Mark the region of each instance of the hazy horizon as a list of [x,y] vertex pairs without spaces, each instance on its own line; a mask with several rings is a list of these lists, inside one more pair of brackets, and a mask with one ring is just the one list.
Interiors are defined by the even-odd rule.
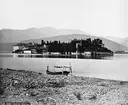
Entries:
[[[110,35],[106,36],[101,36],[88,33],[87,34],[85,31],[76,29],[66,29],[65,27],[64,31],[65,29],[68,30],[77,30],[82,32],[85,32],[85,33],[85,35],[95,36],[100,37],[107,38],[111,37],[112,38],[122,38],[120,39],[124,38],[127,38],[128,36],[124,37],[116,36],[108,36]],[[23,30],[32,29],[37,28],[35,29],[46,28],[54,28],[58,30],[62,30],[60,29],[64,30],[61,28],[61,29],[53,27],[31,27],[29,28],[25,28],[19,29],[13,28],[15,29],[11,28],[6,28],[0,29],[1,30],[5,30],[3,29],[7,30],[5,29],[10,30],[8,29],[13,30]],[[53,37],[54,35],[53,36],[47,36],[49,37]],[[57,35],[55,35],[55,36],[59,36]],[[59,34],[62,35],[64,34]],[[77,32],[76,34],[78,34]],[[81,34],[80,32],[79,34]],[[66,35],[67,35],[67,34],[66,33]]]
[[123,38],[128,37],[128,19],[127,21],[128,13],[128,9],[127,4],[128,6],[128,1],[126,0],[53,0],[4,0],[0,0],[0,29],[26,29],[36,27],[34,28],[51,27],[58,29],[76,29],[84,32],[94,36],[99,36],[103,37],[110,36]]

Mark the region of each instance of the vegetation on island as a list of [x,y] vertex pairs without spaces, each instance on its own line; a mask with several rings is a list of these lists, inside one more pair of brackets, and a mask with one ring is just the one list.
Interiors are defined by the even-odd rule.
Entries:
[[68,42],[52,41],[46,41],[46,43],[43,39],[41,42],[41,44],[35,43],[19,43],[16,45],[24,46],[29,49],[31,50],[35,50],[37,53],[48,52],[57,52],[61,54],[66,54],[64,53],[71,54],[73,52],[79,51],[77,52],[82,53],[83,53],[87,51],[92,52],[107,52],[112,53],[112,51],[105,47],[101,39],[98,38],[98,39],[91,40],[91,38],[87,38],[89,39],[84,40],[86,39],[74,39],[70,41],[72,42]]
[[85,40],[84,39],[78,40],[79,39],[75,39],[70,42],[65,42],[61,43],[60,41],[56,41],[50,42],[52,41],[45,43],[42,39],[42,45],[45,44],[48,46],[48,52],[58,52],[62,53],[69,52],[74,52],[79,51],[77,52],[82,53],[86,51],[94,52],[92,51],[99,52],[112,52],[112,51],[105,47],[101,39],[97,39],[91,40],[91,38],[89,38]]

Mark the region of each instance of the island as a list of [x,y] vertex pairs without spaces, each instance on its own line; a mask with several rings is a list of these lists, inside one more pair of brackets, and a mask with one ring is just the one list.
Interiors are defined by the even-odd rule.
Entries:
[[31,42],[29,43],[17,43],[17,44],[13,46],[13,53],[17,53],[34,54],[55,54],[60,55],[58,54],[65,55],[88,55],[92,56],[97,55],[113,55],[113,51],[109,50],[111,49],[106,48],[101,39],[97,38],[99,39],[93,39],[93,40],[90,38],[86,39],[74,39],[70,41],[72,42],[65,42],[55,41],[57,40],[53,41],[46,41],[42,40],[40,44],[38,43]]

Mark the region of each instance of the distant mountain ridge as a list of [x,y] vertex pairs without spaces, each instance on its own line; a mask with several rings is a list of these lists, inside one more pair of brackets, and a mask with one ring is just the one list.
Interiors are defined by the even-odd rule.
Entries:
[[106,36],[108,37],[103,37],[105,38],[116,42],[123,45],[128,47],[128,37],[124,38],[115,37],[111,36]]
[[[126,48],[126,47],[118,43],[111,40],[109,40],[105,38],[100,37],[92,36],[82,31],[73,29],[58,29],[50,27],[46,27],[42,28],[31,28],[23,30],[19,30],[5,29],[0,30],[0,43],[6,43],[7,49],[9,45],[11,47],[13,46],[11,45],[7,43],[12,43],[27,42],[34,42],[32,41],[40,43],[42,39],[46,41],[52,41],[56,40],[60,41],[59,40],[63,42],[67,41],[71,41],[71,40],[76,38],[77,39],[85,39],[89,38],[94,39],[99,38],[103,40],[103,42],[107,48],[113,50],[111,51],[116,51],[125,50]],[[4,48],[3,44],[1,48]],[[8,44],[8,46],[7,45]]]
[[45,37],[50,37],[60,35],[75,34],[87,34],[84,32],[79,30],[71,29],[57,29],[50,27],[45,27],[43,28],[31,28],[23,30],[19,30],[5,29],[0,30],[0,43],[15,43],[26,40],[33,39],[37,39]]
[[92,36],[83,34],[71,34],[69,35],[62,35],[51,37],[45,37],[40,39],[36,39],[26,40],[22,42],[25,43],[33,42],[37,43],[41,43],[41,40],[48,41],[55,41],[53,40],[64,42],[68,42],[74,39],[84,39],[91,38],[92,40],[98,38],[100,38],[103,42],[105,46],[106,47],[111,50],[114,51],[122,51],[126,50],[126,47],[118,43],[101,37]]
[[116,42],[121,44],[123,42],[124,38],[117,37],[111,36],[105,36],[107,37],[103,37],[105,38]]

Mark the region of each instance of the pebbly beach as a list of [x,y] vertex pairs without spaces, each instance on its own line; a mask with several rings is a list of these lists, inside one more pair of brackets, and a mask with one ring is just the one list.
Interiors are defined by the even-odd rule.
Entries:
[[8,103],[21,102],[21,103],[26,102],[30,103],[30,105],[128,105],[128,81],[124,81],[95,78],[78,76],[70,75],[66,76],[62,75],[49,75],[38,72],[23,70],[5,69],[1,68],[0,71],[0,105],[6,105],[4,104],[8,102]]

